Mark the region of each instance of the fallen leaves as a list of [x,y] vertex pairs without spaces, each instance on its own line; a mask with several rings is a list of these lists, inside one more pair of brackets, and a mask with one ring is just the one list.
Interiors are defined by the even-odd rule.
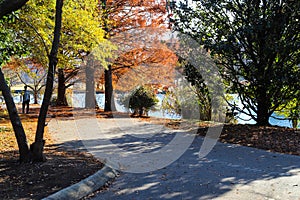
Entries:
[[[39,163],[29,163],[20,165],[18,162],[18,156],[17,145],[13,130],[7,116],[2,116],[0,122],[0,199],[40,199],[68,186],[74,184],[99,170],[103,167],[102,163],[86,153],[74,151],[68,151],[53,143],[51,136],[46,129],[45,134],[46,144],[44,152],[47,158],[47,162]],[[33,142],[34,139],[38,113],[38,109],[31,109],[29,115],[20,115],[26,134],[29,143]]]

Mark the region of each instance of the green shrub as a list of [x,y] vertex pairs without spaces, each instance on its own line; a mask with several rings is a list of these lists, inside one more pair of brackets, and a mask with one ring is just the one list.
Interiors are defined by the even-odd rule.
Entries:
[[120,100],[120,103],[126,108],[131,110],[134,116],[135,115],[141,116],[143,115],[147,115],[149,110],[154,108],[154,107],[157,103],[159,101],[151,88],[142,86],[140,87],[139,87],[131,93]]

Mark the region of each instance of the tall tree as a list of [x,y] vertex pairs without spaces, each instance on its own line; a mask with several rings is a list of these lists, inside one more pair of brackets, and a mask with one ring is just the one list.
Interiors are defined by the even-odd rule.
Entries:
[[[115,1],[111,0],[101,0],[102,6],[104,12],[105,22],[104,29],[107,33],[107,37],[115,36],[116,34],[139,28],[154,27],[159,27],[165,24],[166,12],[166,8],[165,1],[158,2],[154,0],[145,1],[137,0],[139,1],[133,0],[127,1],[123,0],[119,0]],[[104,110],[109,111],[113,110],[114,106],[112,99],[113,92],[112,77],[113,77],[112,73],[113,67],[109,66],[105,71],[105,103]]]
[[[104,36],[104,32],[101,26],[102,22],[97,0],[92,1],[88,0],[73,1],[67,0],[64,4],[64,14],[62,20],[62,24],[61,49],[58,53],[58,57],[59,61],[57,69],[58,77],[57,104],[60,105],[67,105],[66,96],[66,89],[74,84],[81,65],[87,55],[100,44],[105,43]],[[51,45],[51,37],[54,25],[52,18],[53,18],[54,6],[55,0],[47,0],[42,2],[33,0],[28,3],[20,12],[18,18],[21,23],[16,24],[15,29],[18,30],[22,30],[22,34],[20,37],[24,37],[24,41],[35,47],[31,52],[31,56],[41,64],[46,66],[48,61],[46,52],[48,52]],[[105,56],[109,58],[108,52],[103,51],[97,51],[98,56],[97,60]]]
[[60,39],[62,22],[62,14],[63,0],[56,0],[55,15],[55,20],[54,35],[53,39],[52,46],[49,56],[49,64],[45,91],[38,119],[37,129],[36,132],[35,139],[34,143],[30,145],[30,148],[33,155],[33,160],[36,161],[45,161],[45,157],[43,153],[44,146],[45,142],[43,138],[44,138],[44,131],[47,113],[50,102],[53,89],[54,79],[55,70],[58,62],[57,56],[58,52]]
[[0,58],[0,89],[4,98],[9,115],[14,131],[18,146],[19,150],[19,158],[20,162],[25,162],[29,161],[29,149],[27,141],[25,132],[23,127],[14,102],[10,92],[10,90],[6,82],[6,80],[2,72],[2,68],[3,64],[9,60],[11,55],[21,55],[25,52],[23,46],[18,43],[16,35],[13,30],[9,29],[4,29],[2,25],[6,23],[14,20],[14,18],[10,15],[1,18],[0,21],[0,53],[1,51]]
[[[6,103],[10,118],[17,140],[19,148],[21,162],[31,161],[44,161],[45,159],[43,152],[44,142],[43,138],[45,123],[45,121],[52,92],[55,68],[57,63],[57,51],[58,51],[60,35],[63,0],[56,0],[55,13],[55,18],[54,37],[50,54],[49,55],[49,68],[47,78],[46,89],[43,100],[42,106],[40,110],[37,127],[36,137],[34,143],[30,145],[30,152],[28,147],[25,133],[15,105],[12,98],[4,77],[2,72],[0,69],[0,88],[3,94]],[[19,46],[14,39],[14,34],[8,33],[1,30],[1,37],[4,37],[3,43],[1,39],[1,48],[4,47],[1,51],[6,53],[1,56],[1,66],[3,61],[7,60],[9,56],[14,55]]]
[[196,2],[191,6],[182,6],[175,11],[175,28],[183,33],[188,34],[199,42],[199,44],[210,50],[217,63],[220,68],[221,74],[231,88],[230,92],[237,93],[245,109],[235,108],[242,112],[249,115],[256,121],[258,125],[269,125],[269,116],[281,106],[286,104],[291,100],[298,97],[295,96],[300,87],[300,70],[299,66],[300,60],[299,49],[300,39],[300,35],[299,31],[300,27],[300,16],[299,12],[300,8],[300,2],[289,0],[276,0],[272,1],[258,0],[220,0],[216,1],[205,0]]
[[[82,66],[85,70],[90,67],[88,62],[85,66],[80,65],[86,60],[90,60],[89,56],[92,51],[96,59],[105,64],[105,58],[110,57],[110,48],[112,48],[104,37],[103,22],[101,12],[101,10],[98,5],[98,0],[90,1],[82,0],[80,1],[68,1],[65,7],[65,16],[63,19],[62,40],[62,44],[67,44],[63,54],[67,62],[60,65],[58,72],[58,83],[59,81],[57,104],[60,105],[67,105],[65,94],[65,89],[73,85],[76,81],[76,77]],[[90,82],[86,80],[86,84],[90,84]],[[72,62],[69,61],[71,57]]]

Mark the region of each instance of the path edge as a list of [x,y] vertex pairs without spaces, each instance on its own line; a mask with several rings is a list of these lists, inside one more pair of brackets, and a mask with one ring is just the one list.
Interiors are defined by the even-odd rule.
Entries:
[[86,178],[79,182],[61,190],[49,196],[42,199],[43,200],[58,200],[80,199],[87,196],[91,194],[103,186],[109,181],[113,180],[118,174],[118,173],[119,172],[114,169],[107,166],[105,166],[100,170],[98,171],[94,174]]

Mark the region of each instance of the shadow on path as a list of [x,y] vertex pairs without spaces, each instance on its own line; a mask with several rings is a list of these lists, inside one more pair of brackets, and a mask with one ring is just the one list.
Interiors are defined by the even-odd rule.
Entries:
[[[143,173],[130,173],[122,172],[120,177],[113,183],[109,189],[96,195],[93,199],[133,199],[228,199],[283,199],[300,200],[300,157],[267,152],[262,150],[235,145],[218,143],[208,155],[204,159],[199,159],[198,153],[203,141],[203,137],[195,137],[192,143],[174,162],[159,169]],[[120,164],[114,167],[126,167],[143,166],[156,165],[169,157],[177,157],[172,154],[178,153],[175,148],[166,155],[156,162],[142,157],[152,152],[157,152],[172,141],[177,134],[188,134],[183,131],[169,131],[162,128],[162,132],[151,133],[151,126],[142,131],[140,136],[137,130],[142,126],[148,126],[148,124],[137,125],[133,124],[125,126],[113,126],[108,123],[107,119],[101,119],[98,125],[101,129],[101,133],[95,134],[91,131],[81,130],[77,122],[77,135],[80,139],[64,141],[61,145],[79,149],[85,149],[100,159],[114,159],[119,156],[119,158],[113,161],[117,162],[120,158]],[[152,127],[154,131],[159,130],[157,127]],[[128,159],[128,163],[121,163]],[[149,136],[146,132],[150,132]]]

